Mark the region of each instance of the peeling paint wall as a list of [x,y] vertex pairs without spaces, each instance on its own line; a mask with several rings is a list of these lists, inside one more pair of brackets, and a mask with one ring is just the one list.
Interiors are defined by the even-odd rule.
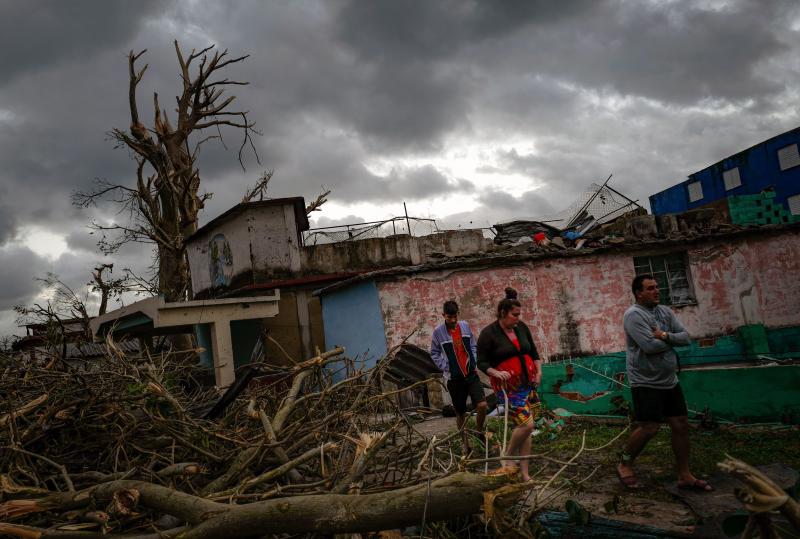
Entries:
[[413,265],[429,262],[441,256],[459,256],[473,254],[489,249],[491,241],[483,237],[482,230],[452,230],[420,237],[401,235],[384,238],[373,238],[329,244],[309,245],[302,248],[302,266],[304,271],[312,273],[336,273],[348,271],[367,270],[403,265]]
[[192,270],[192,288],[195,296],[213,289],[235,288],[255,282],[263,281],[272,276],[279,278],[299,273],[301,269],[300,241],[292,203],[273,206],[263,206],[246,210],[206,232],[192,238],[188,248],[189,265]]
[[[476,332],[494,320],[496,306],[508,285],[517,288],[523,307],[523,319],[530,327],[543,358],[624,350],[624,336],[621,324],[622,315],[632,301],[630,283],[634,276],[633,256],[664,253],[664,251],[613,253],[521,263],[515,267],[439,272],[427,272],[378,283],[378,287],[388,346],[392,347],[414,332],[409,342],[425,347],[429,345],[432,330],[441,320],[441,307],[444,300],[455,299],[461,306],[461,317],[470,322]],[[745,324],[762,323],[769,327],[800,326],[800,234],[791,229],[779,235],[739,238],[729,244],[718,241],[691,247],[686,251],[697,304],[674,309],[694,337],[726,334]]]

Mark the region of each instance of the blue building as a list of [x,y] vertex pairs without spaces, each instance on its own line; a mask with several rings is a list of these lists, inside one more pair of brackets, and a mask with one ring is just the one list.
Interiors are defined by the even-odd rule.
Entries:
[[680,213],[732,196],[756,195],[767,189],[774,190],[774,204],[786,209],[793,215],[800,215],[800,131],[800,127],[769,139],[731,156],[691,175],[684,181],[649,197],[653,215]]

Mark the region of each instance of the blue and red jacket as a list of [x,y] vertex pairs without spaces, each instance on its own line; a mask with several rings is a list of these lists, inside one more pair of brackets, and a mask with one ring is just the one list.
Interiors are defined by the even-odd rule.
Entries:
[[[466,321],[459,320],[457,324],[461,334],[461,343],[454,343],[449,331],[444,323],[436,327],[432,335],[431,350],[431,357],[435,364],[443,373],[445,379],[461,380],[476,372],[477,366],[477,341]],[[463,346],[467,353],[468,360],[464,370],[459,364],[456,353],[455,346]]]

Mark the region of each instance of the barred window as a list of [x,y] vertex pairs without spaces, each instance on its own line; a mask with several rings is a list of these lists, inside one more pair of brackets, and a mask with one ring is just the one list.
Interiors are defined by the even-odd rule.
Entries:
[[658,284],[660,292],[660,303],[666,305],[683,305],[696,303],[694,292],[687,266],[685,253],[656,256],[634,257],[635,275],[650,274],[654,276]]

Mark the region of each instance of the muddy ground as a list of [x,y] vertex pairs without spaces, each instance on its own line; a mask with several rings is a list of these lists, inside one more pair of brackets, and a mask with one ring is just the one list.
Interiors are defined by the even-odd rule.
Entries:
[[[737,482],[718,471],[716,464],[727,454],[758,466],[785,488],[790,490],[799,479],[795,470],[800,470],[800,427],[773,425],[754,427],[725,425],[705,430],[694,424],[691,433],[692,454],[691,465],[696,475],[711,482],[717,487],[713,493],[696,493],[678,490],[675,485],[669,431],[666,427],[651,442],[636,463],[637,474],[644,489],[632,492],[621,485],[615,473],[615,464],[627,433],[620,434],[626,426],[623,421],[604,424],[572,417],[542,425],[533,439],[532,453],[544,456],[538,461],[546,465],[541,474],[552,474],[560,467],[558,463],[545,460],[566,461],[578,451],[584,431],[587,449],[604,447],[595,451],[585,451],[578,457],[578,466],[571,466],[565,476],[583,482],[549,502],[547,507],[562,512],[568,499],[575,500],[595,516],[663,529],[678,534],[708,537],[719,536],[721,521],[727,515],[742,508],[732,494]],[[455,429],[454,418],[435,417],[418,423],[416,429],[427,436],[443,436]],[[495,432],[492,453],[497,455],[503,423],[500,418],[489,418],[487,425]],[[476,452],[483,451],[475,439]]]

